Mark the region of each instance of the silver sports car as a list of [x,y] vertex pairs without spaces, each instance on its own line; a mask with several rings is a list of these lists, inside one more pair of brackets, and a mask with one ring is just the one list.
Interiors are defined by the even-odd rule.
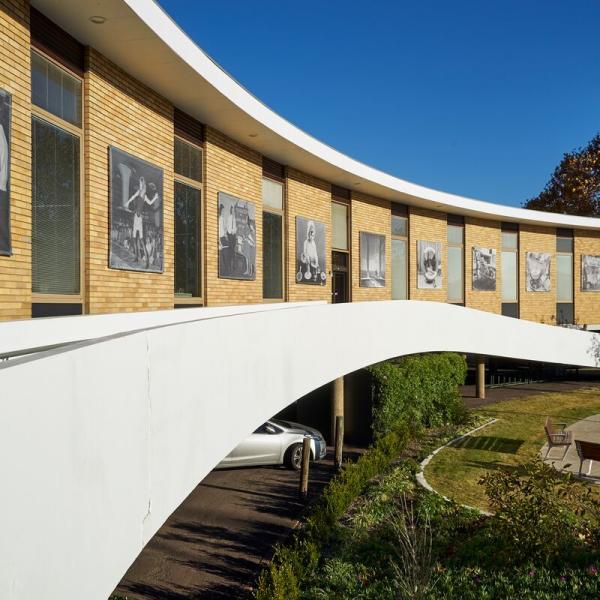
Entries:
[[321,460],[326,455],[326,443],[321,433],[317,430],[297,423],[276,419],[272,419],[265,423],[234,448],[234,450],[217,465],[217,469],[242,466],[273,465],[285,464],[289,469],[300,470],[302,458],[302,445],[304,437],[310,437],[311,453],[311,460]]

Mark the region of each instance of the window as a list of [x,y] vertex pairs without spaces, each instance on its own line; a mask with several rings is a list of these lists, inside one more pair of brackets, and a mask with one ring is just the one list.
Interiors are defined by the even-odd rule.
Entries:
[[391,220],[392,238],[392,299],[397,300],[403,300],[408,299],[408,217],[406,211],[406,216],[402,216],[398,214],[392,214]]
[[464,224],[448,224],[447,230],[448,250],[448,265],[447,269],[448,277],[448,289],[447,302],[460,304],[464,303]]
[[81,81],[37,52],[32,52],[32,259],[32,288],[34,304],[48,302],[80,303],[82,286],[81,233],[81,126],[82,118]]
[[31,51],[31,79],[32,103],[47,112],[77,127],[81,127],[82,113],[81,80],[73,76],[36,52]]
[[174,143],[175,195],[175,265],[174,292],[178,302],[183,302],[187,297],[192,302],[197,302],[202,297],[201,282],[201,209],[202,151],[200,147],[176,137]]
[[348,205],[332,202],[332,225],[333,235],[332,244],[334,249],[339,250],[348,251]]
[[573,277],[573,250],[574,244],[573,231],[569,229],[558,229],[556,241],[557,259],[557,299],[556,316],[557,324],[572,324],[574,320],[573,293],[574,282]]
[[518,318],[518,226],[511,224],[503,224],[502,227],[501,286],[502,315]]
[[262,186],[263,208],[263,298],[271,300],[283,300],[283,226],[284,204],[284,186],[283,181],[278,181],[263,176]]

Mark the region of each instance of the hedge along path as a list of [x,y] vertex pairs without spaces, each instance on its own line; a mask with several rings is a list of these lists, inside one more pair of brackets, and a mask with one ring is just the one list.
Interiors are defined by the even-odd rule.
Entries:
[[540,450],[545,442],[544,424],[546,416],[551,416],[554,421],[572,423],[600,411],[600,392],[596,389],[581,389],[570,393],[547,393],[496,403],[475,412],[483,418],[498,419],[495,423],[484,429],[469,435],[438,452],[425,469],[425,476],[430,485],[440,494],[462,504],[486,511],[490,510],[483,487],[477,483],[487,472],[500,468],[513,469],[539,456]]

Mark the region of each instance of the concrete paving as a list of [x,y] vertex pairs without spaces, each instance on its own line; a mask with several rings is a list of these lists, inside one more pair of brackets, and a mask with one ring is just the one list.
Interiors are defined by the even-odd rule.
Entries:
[[[555,446],[551,449],[545,462],[549,464],[553,464],[557,469],[573,473],[577,476],[579,471],[580,462],[574,441],[569,447],[566,453],[564,447]],[[591,442],[600,443],[600,414],[596,414],[576,422],[570,426],[566,427],[566,431],[571,431],[573,440],[582,440]],[[583,464],[582,469],[582,474],[588,481],[600,484],[600,461],[592,461],[590,471],[590,461],[586,460]],[[546,443],[541,450],[541,456],[545,457],[549,446]]]

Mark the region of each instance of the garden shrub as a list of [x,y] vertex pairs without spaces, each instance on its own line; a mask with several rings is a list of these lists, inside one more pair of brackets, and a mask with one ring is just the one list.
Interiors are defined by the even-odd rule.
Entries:
[[405,447],[410,437],[410,430],[404,425],[382,437],[372,446],[354,463],[345,462],[341,471],[330,483],[308,518],[305,527],[297,533],[292,545],[278,545],[269,567],[260,574],[254,596],[258,600],[292,600],[300,596],[299,582],[305,579],[316,568],[319,557],[319,549],[331,541],[335,533],[336,523],[345,513],[351,504],[363,491],[371,479],[385,470]]
[[585,530],[580,528],[585,521],[580,518],[586,510],[588,491],[576,484],[570,476],[558,471],[538,458],[517,469],[496,471],[485,475],[480,482],[484,487],[494,513],[489,525],[505,547],[506,558],[515,562],[531,560],[541,563],[549,563],[558,558],[564,559],[577,540],[586,540]]
[[444,353],[407,356],[395,361],[380,363],[369,368],[373,380],[374,396],[373,419],[373,430],[375,437],[379,437],[404,424],[418,424],[428,427],[450,423],[457,424],[465,421],[467,414],[458,386],[463,384],[466,376],[466,362],[463,356],[455,353]]

